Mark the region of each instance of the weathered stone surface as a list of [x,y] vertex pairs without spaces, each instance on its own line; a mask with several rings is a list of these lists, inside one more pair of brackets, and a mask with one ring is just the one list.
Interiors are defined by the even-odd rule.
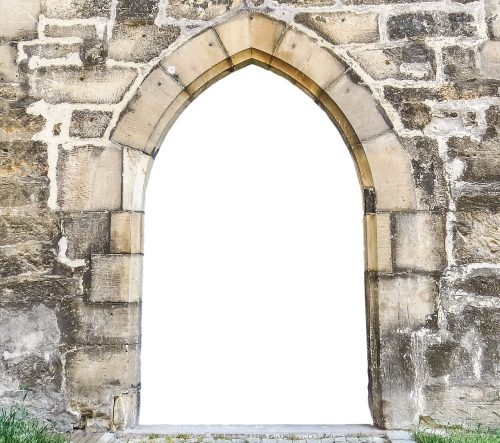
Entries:
[[48,172],[47,149],[46,144],[42,142],[25,140],[25,141],[4,142],[0,144],[0,178],[23,178],[46,177]]
[[80,49],[80,44],[76,43],[44,43],[46,44],[26,45],[24,46],[24,50],[26,54],[30,57],[36,56],[42,58],[46,58],[50,59],[55,58],[63,58],[68,56],[73,53],[79,53]]
[[476,67],[475,57],[476,51],[470,48],[466,48],[456,45],[457,46],[446,47],[442,49],[443,59],[443,67],[445,76],[451,80],[467,80],[476,78],[480,75]]
[[6,246],[0,247],[0,278],[14,276],[26,273],[48,273],[51,271],[56,255],[52,244],[37,242],[21,243],[15,246]]
[[81,146],[70,150],[60,149],[58,161],[58,205],[65,210],[79,210],[86,211],[111,210],[119,208],[121,204],[122,151],[118,148],[106,148],[90,146]]
[[452,295],[459,295],[468,294],[476,296],[500,297],[500,270],[496,268],[478,268],[473,270],[461,279],[452,282],[450,290],[452,291]]
[[430,123],[431,119],[431,108],[424,103],[402,103],[394,106],[400,115],[403,126],[407,129],[424,130],[426,126]]
[[69,135],[72,137],[81,138],[101,138],[104,134],[113,115],[113,113],[108,111],[74,110],[72,114],[69,131]]
[[142,267],[142,256],[138,254],[131,255],[93,255],[91,263],[92,273],[90,301],[99,303],[106,302],[113,302],[136,303],[140,301],[141,295]]
[[494,214],[479,212],[457,212],[454,227],[454,257],[457,262],[462,264],[479,262],[500,263],[500,214]]
[[452,36],[473,36],[477,32],[473,16],[464,12],[451,13],[447,13],[440,11],[429,11],[427,12],[416,12],[406,13],[390,17],[387,24],[389,38],[393,40],[408,38],[420,38]]
[[497,189],[469,190],[465,189],[455,198],[457,211],[461,211],[476,212],[476,211],[488,213],[496,213],[500,212],[500,191]]
[[111,0],[42,0],[42,13],[46,16],[52,18],[73,19],[81,19],[95,17],[100,17],[109,18],[111,7]]
[[43,99],[50,103],[55,104],[67,102],[72,103],[104,103],[111,104],[120,102],[125,94],[138,74],[134,69],[122,67],[97,67],[90,69],[73,66],[65,67],[55,67],[50,69],[40,68],[33,71],[30,75],[30,96],[36,99]]
[[122,206],[123,210],[132,211],[144,211],[144,196],[147,179],[150,170],[152,158],[148,155],[143,154],[133,149],[124,149],[123,162],[123,197]]
[[116,21],[131,24],[148,23],[153,23],[158,12],[158,0],[118,0],[116,11]]
[[228,12],[239,8],[242,4],[241,0],[213,0],[209,2],[197,0],[172,0],[166,5],[165,12],[166,16],[174,18],[178,20],[182,18],[196,20],[210,20],[218,17]]
[[110,249],[111,253],[130,253],[134,254],[143,252],[143,214],[136,212],[117,212],[111,214],[110,241]]
[[326,40],[334,44],[365,43],[373,43],[379,41],[378,14],[372,13],[337,12],[333,13],[313,13],[300,13],[295,15],[294,21],[311,29]]
[[20,179],[22,180],[0,180],[0,207],[5,208],[13,208],[31,206],[37,206],[41,207],[46,205],[47,200],[49,196],[49,184],[47,180],[42,179],[35,181],[27,181]]
[[413,42],[405,45],[380,49],[366,49],[350,50],[349,53],[360,65],[367,73],[377,80],[383,80],[388,78],[405,79],[431,80],[435,78],[436,70],[436,66],[435,51],[421,42]]
[[90,254],[105,254],[109,252],[110,222],[110,214],[106,212],[78,212],[76,213],[65,213],[61,214],[61,221],[62,233],[68,240],[67,245],[66,256],[71,260],[79,259],[90,258]]
[[108,55],[108,51],[107,42],[106,42],[99,38],[94,39],[84,39],[82,44],[80,48],[80,58],[84,67],[91,67],[105,64]]
[[0,215],[0,231],[2,234],[0,237],[0,246],[11,245],[24,242],[33,241],[45,241],[49,242],[54,241],[59,232],[57,225],[57,221],[52,213],[44,211],[25,214],[22,213],[10,215]]
[[447,265],[446,254],[445,255],[446,220],[444,215],[437,213],[416,212],[418,213],[397,213],[393,214],[395,226],[393,235],[394,239],[394,260],[395,268],[401,270],[439,271],[444,269]]
[[497,1],[493,0],[485,0],[484,2],[485,16],[488,33],[488,37],[493,40],[497,40],[500,36],[500,18],[499,14],[500,10],[500,6]]
[[15,62],[17,54],[16,47],[10,44],[4,43],[0,45],[0,82],[14,82],[19,81],[18,69]]
[[3,0],[0,4],[0,17],[2,17],[2,25],[0,29],[0,42],[5,41],[16,41],[32,39],[36,37],[37,25],[38,17],[40,13],[40,0],[28,0],[20,2],[17,0]]
[[32,136],[43,129],[45,124],[45,119],[43,116],[27,114],[24,109],[11,109],[0,112],[0,142],[16,140],[30,140]]
[[75,37],[85,39],[94,39],[99,37],[97,30],[95,25],[74,24],[65,26],[63,25],[47,24],[44,29],[44,35],[47,37],[56,38]]
[[138,62],[147,62],[160,55],[161,52],[169,47],[180,35],[180,27],[172,25],[163,26],[159,27],[155,25],[147,25],[135,26],[124,24],[118,24],[114,26],[112,37],[109,43],[108,50],[109,57],[116,60],[120,60]]
[[425,353],[425,358],[429,366],[429,372],[432,377],[439,377],[452,375],[454,377],[470,377],[472,374],[472,361],[466,349],[457,342],[451,341],[446,341],[441,343],[435,344],[428,347]]
[[368,257],[368,270],[373,271],[392,272],[392,247],[390,214],[367,214],[364,218],[366,245]]

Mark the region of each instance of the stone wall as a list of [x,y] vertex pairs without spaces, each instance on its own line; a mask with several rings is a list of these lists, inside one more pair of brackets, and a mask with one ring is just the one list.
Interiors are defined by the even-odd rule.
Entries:
[[2,0],[0,8],[0,407],[20,401],[23,387],[29,392],[25,403],[37,416],[56,422],[62,429],[121,429],[136,425],[140,386],[139,367],[143,197],[147,174],[163,137],[183,109],[210,84],[251,63],[286,77],[320,105],[341,131],[357,165],[365,206],[366,288],[370,380],[369,395],[375,424],[384,428],[409,427],[425,416],[451,423],[497,423],[500,412],[500,174],[500,25],[498,0],[417,1],[388,0],[118,0]]

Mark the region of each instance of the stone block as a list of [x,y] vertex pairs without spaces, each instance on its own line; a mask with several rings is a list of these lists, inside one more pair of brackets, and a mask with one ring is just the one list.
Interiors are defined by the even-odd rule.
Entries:
[[288,5],[297,7],[318,6],[329,6],[336,5],[336,1],[334,0],[277,0],[277,3],[281,5]]
[[18,82],[19,78],[18,69],[16,63],[17,51],[16,47],[8,43],[4,43],[0,45],[0,82]]
[[31,140],[32,136],[42,130],[45,125],[45,118],[39,115],[35,115],[27,114],[24,109],[8,109],[0,113],[0,142],[6,142],[16,140]]
[[459,45],[447,47],[442,48],[443,64],[443,70],[446,78],[452,81],[457,80],[468,80],[477,78],[480,74],[476,66],[476,56],[477,50],[469,48],[465,48]]
[[5,179],[8,178],[25,178],[46,177],[48,172],[47,146],[44,142],[27,140],[22,141],[6,142],[0,143],[0,177]]
[[99,37],[97,30],[95,25],[75,24],[68,25],[60,24],[62,25],[51,24],[47,24],[44,29],[44,36],[51,38],[58,38],[75,37],[83,39],[95,39]]
[[424,103],[400,103],[393,106],[400,116],[402,125],[406,129],[423,131],[428,126],[432,119],[432,115],[431,108]]
[[389,121],[386,117],[383,110],[374,98],[370,90],[357,79],[353,78],[346,74],[325,91],[328,96],[336,103],[354,129],[361,142],[383,133],[391,129]]
[[446,219],[445,214],[425,212],[418,212],[414,213],[397,213],[393,214],[394,222],[394,230],[393,234],[394,244],[394,264],[396,269],[402,271],[439,271],[444,269],[447,265],[445,246],[446,230]]
[[229,56],[232,56],[240,52],[250,48],[254,48],[267,54],[272,54],[281,38],[285,28],[285,22],[270,18],[261,14],[254,13],[252,14],[244,14],[238,15],[235,19],[227,21],[219,25],[215,28]]
[[500,263],[500,213],[487,213],[479,212],[457,212],[454,227],[454,243],[453,254],[457,264],[480,263]]
[[123,162],[123,197],[122,208],[126,211],[144,211],[144,195],[151,164],[151,157],[131,149],[124,149]]
[[69,259],[74,260],[89,258],[91,254],[104,254],[109,253],[110,247],[110,214],[107,212],[66,212],[61,214],[61,227],[62,233],[67,239],[67,246],[66,255]]
[[18,0],[3,0],[0,3],[0,17],[2,17],[2,25],[0,29],[0,42],[28,40],[36,38],[37,32],[37,24],[40,11],[40,0],[26,0],[21,2]]
[[0,208],[7,208],[34,207],[42,207],[46,206],[49,195],[49,181],[46,179],[39,179],[35,181],[26,181],[22,179],[18,180],[8,180],[0,181]]
[[429,80],[435,79],[436,69],[436,60],[435,51],[422,42],[412,42],[401,46],[382,48],[384,49],[369,49],[365,48],[349,51],[349,55],[359,63],[363,70],[376,80],[384,80],[390,78],[398,79]]
[[79,344],[96,345],[139,344],[140,309],[138,303],[116,304],[90,304],[86,303],[81,300],[74,300],[67,303],[65,303],[59,314],[59,322],[63,336],[66,335],[65,339],[67,343],[72,345]]
[[36,242],[29,242],[11,246],[6,246],[0,247],[0,278],[16,276],[20,274],[43,274],[50,273],[55,259],[55,252],[52,243]]
[[378,288],[379,304],[379,316],[382,335],[390,334],[396,331],[403,331],[410,332],[425,326],[426,322],[436,312],[439,292],[438,282],[433,276],[419,275],[395,275],[393,276],[379,276]]
[[391,225],[390,214],[368,214],[364,216],[364,224],[366,244],[367,263],[365,267],[368,271],[392,272],[392,254]]
[[116,142],[127,146],[141,150],[145,150],[149,139],[153,130],[164,113],[170,105],[182,91],[183,87],[161,68],[157,68],[151,72],[140,87],[135,97],[124,112],[121,117],[112,135],[111,139]]
[[338,79],[347,68],[345,64],[328,50],[320,47],[312,40],[304,34],[290,28],[285,34],[274,54],[279,59],[289,64],[310,78],[319,85],[320,88],[324,89]]
[[82,138],[99,138],[103,137],[113,115],[113,112],[107,111],[79,110],[73,110],[69,130],[69,134],[71,137]]
[[473,269],[465,275],[460,275],[459,278],[452,280],[449,284],[447,288],[451,296],[469,295],[483,297],[500,297],[500,270],[497,268],[481,268]]
[[68,150],[60,148],[59,152],[57,181],[58,185],[58,204],[61,209],[68,210],[95,211],[120,209],[121,204],[122,168],[122,153],[120,148],[108,148],[89,146],[81,146]]
[[82,63],[84,67],[91,67],[105,64],[108,56],[108,51],[107,42],[99,38],[93,39],[84,39],[80,47],[80,58]]
[[7,215],[0,215],[0,231],[2,234],[0,237],[0,246],[11,245],[19,243],[32,241],[53,242],[59,234],[59,230],[57,225],[57,221],[54,214],[46,211],[38,211],[34,213],[30,213],[24,214],[20,211]]
[[133,24],[131,25],[142,24],[152,24],[157,16],[158,10],[158,0],[118,0],[116,8],[116,21],[120,23]]
[[446,376],[470,378],[473,374],[472,361],[466,349],[457,342],[449,340],[443,342],[430,345],[425,352],[425,359],[428,365],[430,376],[436,378]]
[[42,13],[47,17],[61,19],[85,19],[95,17],[109,18],[111,10],[111,0],[42,0]]
[[86,68],[75,66],[66,66],[62,67],[54,67],[50,69],[40,68],[30,72],[30,96],[36,99],[43,99],[51,104],[70,103],[113,104],[120,102],[127,91],[137,76],[137,71],[132,68],[116,66],[111,67],[101,66],[91,68]]
[[389,17],[387,24],[388,35],[391,40],[406,39],[419,39],[433,37],[450,37],[454,36],[469,37],[476,35],[477,31],[473,15],[464,12],[446,13],[442,11],[433,11],[423,12],[419,11],[405,13]]
[[80,43],[46,43],[44,44],[24,45],[24,51],[29,58],[37,56],[36,57],[48,59],[61,58],[66,58],[75,53],[78,54],[80,51]]
[[120,395],[115,397],[113,408],[113,428],[116,430],[120,430],[134,428],[137,424],[139,408],[139,403],[138,394],[134,392],[127,393],[123,393]]
[[165,58],[161,62],[161,66],[182,83],[182,85],[187,86],[196,79],[223,60],[227,57],[226,53],[216,33],[211,28],[193,39]]
[[480,190],[468,190],[467,188],[463,189],[455,199],[456,205],[456,210],[460,212],[489,212],[496,213],[500,212],[500,192],[496,189],[489,189],[486,187]]
[[136,212],[117,212],[111,214],[111,227],[110,236],[111,240],[110,247],[111,253],[130,253],[134,254],[143,252],[143,214]]
[[295,14],[294,21],[312,30],[329,42],[336,45],[356,43],[374,43],[380,40],[378,24],[378,14],[373,12],[362,13],[352,12],[334,12],[330,13],[303,13]]
[[382,134],[363,143],[363,147],[365,151],[373,178],[377,200],[377,209],[381,211],[410,209],[416,209],[416,204],[415,185],[412,178],[412,172],[410,158],[395,134],[391,132]]
[[179,36],[181,31],[180,27],[172,25],[163,26],[159,27],[155,25],[147,25],[133,26],[125,24],[116,24],[113,28],[112,38],[109,43],[108,50],[108,55],[111,59],[135,62],[148,62],[154,58],[159,56],[161,52],[169,47]]
[[173,0],[168,2],[165,8],[165,16],[177,19],[200,20],[211,20],[221,16],[242,6],[242,0],[217,0],[210,2],[201,2],[193,0]]
[[490,40],[483,43],[479,49],[478,53],[478,67],[483,75],[489,78],[498,79],[500,78],[500,41],[492,41]]
[[102,303],[111,302],[136,303],[140,301],[141,297],[142,265],[142,256],[138,254],[131,255],[92,255],[91,266],[92,271],[90,300],[93,302]]

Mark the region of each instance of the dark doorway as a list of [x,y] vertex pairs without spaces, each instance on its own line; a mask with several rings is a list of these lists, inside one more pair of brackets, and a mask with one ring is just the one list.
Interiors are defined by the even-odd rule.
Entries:
[[180,117],[166,137],[151,174],[146,201],[145,255],[143,305],[141,424],[164,423],[175,424],[372,423],[368,408],[362,212],[361,195],[352,159],[336,128],[313,101],[286,81],[253,65],[229,76],[203,93]]

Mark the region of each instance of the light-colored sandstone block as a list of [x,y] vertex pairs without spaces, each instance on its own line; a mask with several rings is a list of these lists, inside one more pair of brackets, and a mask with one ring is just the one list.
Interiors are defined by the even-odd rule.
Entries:
[[368,214],[364,216],[365,218],[365,232],[367,260],[367,266],[368,270],[383,272],[392,272],[392,256],[391,233],[391,227],[390,214]]
[[372,174],[377,200],[377,207],[379,211],[397,210],[406,209],[416,209],[416,202],[415,189],[412,176],[411,160],[394,133],[389,132],[367,141],[363,143],[363,145]]
[[187,86],[206,71],[228,57],[216,34],[211,28],[191,40],[168,56],[161,60],[161,66],[169,73],[176,76],[183,85]]
[[40,0],[2,0],[0,3],[0,16],[1,20],[0,33],[0,41],[19,40],[35,38],[36,32],[36,28],[40,11]]
[[146,187],[151,161],[151,157],[136,150],[125,148],[123,158],[123,201],[122,206],[124,211],[144,211],[144,194]]
[[500,79],[500,41],[496,41],[488,40],[482,44],[478,53],[478,64],[482,72],[489,78],[493,78]]
[[121,117],[112,135],[111,139],[118,143],[138,149],[144,150],[153,129],[156,125],[165,111],[183,89],[181,85],[177,82],[161,68],[156,68],[149,75],[141,85],[134,100],[129,106],[130,110]]
[[0,44],[0,82],[18,82],[18,72],[17,67],[15,62],[16,60],[17,51],[16,48],[9,44]]
[[143,214],[136,212],[117,212],[111,213],[110,236],[110,253],[130,253],[134,254],[143,252]]
[[86,210],[90,211],[119,209],[121,202],[122,172],[122,148],[106,148],[91,146],[75,147],[71,150],[59,149],[57,182],[58,186],[58,204],[61,209],[68,210]]
[[394,245],[395,265],[398,269],[407,270],[438,271],[444,269],[446,265],[445,238],[446,234],[445,229],[446,220],[444,215],[439,213],[415,212],[417,213],[398,213],[394,214],[395,220]]
[[140,301],[141,295],[142,269],[142,256],[138,254],[131,255],[93,255],[91,262],[92,275],[91,280],[91,289],[90,300],[93,302],[122,302],[135,303]]
[[136,392],[130,392],[128,393],[123,393],[116,397],[113,406],[113,426],[114,430],[118,430],[129,429],[135,427],[137,423],[138,401],[138,397]]
[[285,28],[285,23],[259,14],[243,14],[230,21],[223,23],[215,28],[221,40],[229,55],[231,56],[249,48],[254,48],[272,55],[278,43]]
[[363,141],[387,131],[391,129],[388,123],[385,119],[381,108],[374,98],[372,93],[367,88],[353,82],[348,75],[345,75],[325,91],[334,101],[339,107],[355,130],[360,140]]

